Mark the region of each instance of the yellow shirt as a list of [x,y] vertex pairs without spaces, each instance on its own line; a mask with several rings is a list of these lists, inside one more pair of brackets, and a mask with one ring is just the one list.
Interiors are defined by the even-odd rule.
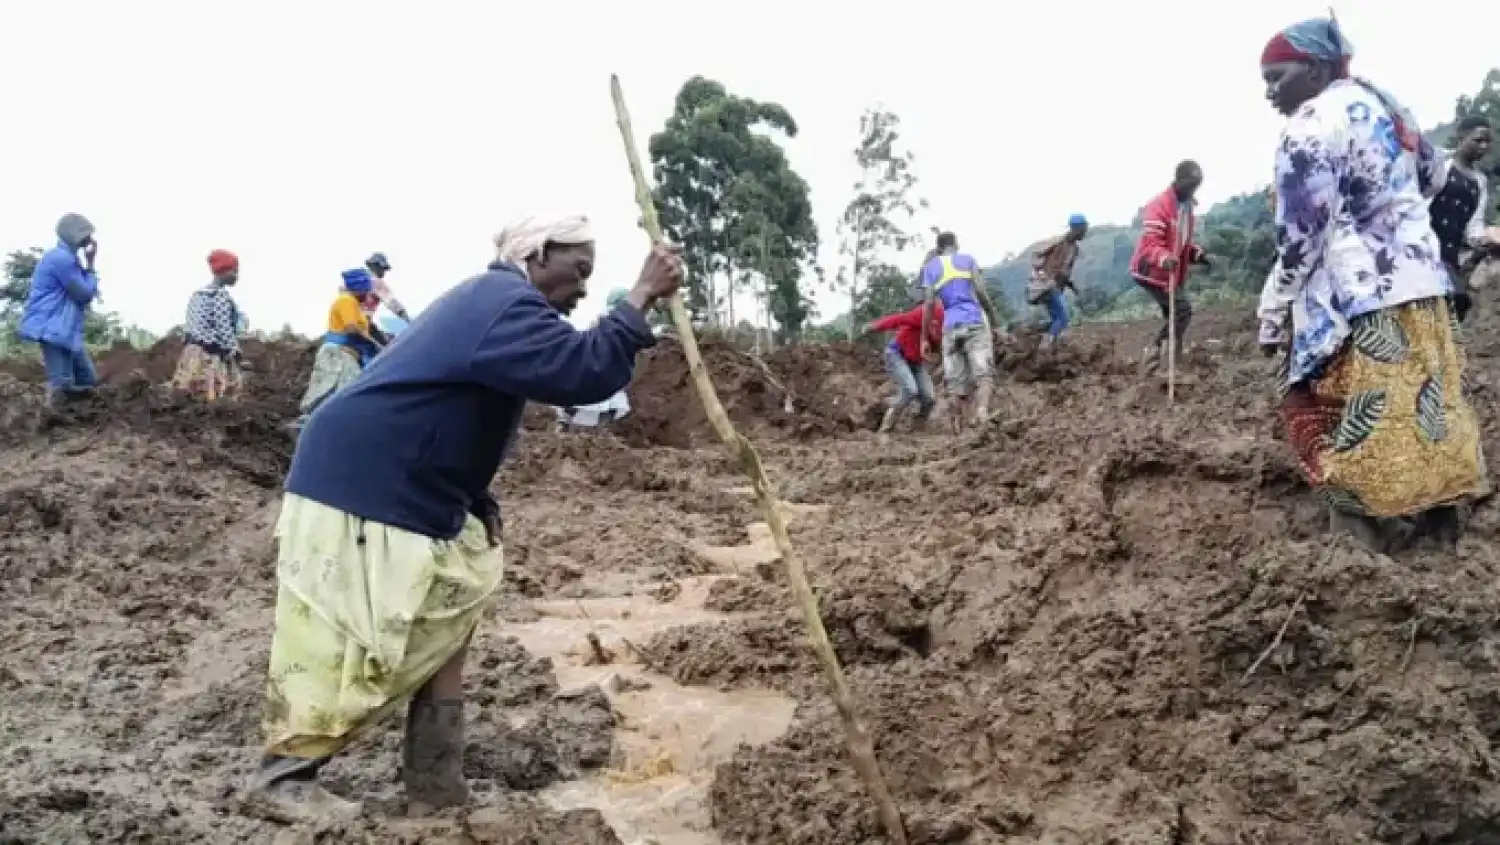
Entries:
[[328,331],[338,333],[354,333],[369,334],[369,321],[362,308],[359,300],[355,295],[346,292],[340,294],[333,303],[330,309],[328,321]]

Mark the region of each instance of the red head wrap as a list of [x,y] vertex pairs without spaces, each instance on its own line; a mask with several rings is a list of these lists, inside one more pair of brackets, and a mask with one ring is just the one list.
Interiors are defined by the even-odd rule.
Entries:
[[231,251],[216,248],[208,257],[208,263],[212,272],[218,274],[237,269],[239,265],[238,257]]

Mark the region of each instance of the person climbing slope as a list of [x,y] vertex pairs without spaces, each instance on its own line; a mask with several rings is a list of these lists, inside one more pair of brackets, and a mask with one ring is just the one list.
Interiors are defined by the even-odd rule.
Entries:
[[586,217],[522,220],[496,236],[497,257],[487,270],[443,294],[350,388],[333,396],[309,421],[294,452],[277,527],[279,588],[271,648],[265,722],[266,754],[244,797],[246,811],[288,823],[353,815],[359,804],[333,796],[317,784],[318,769],[357,736],[408,701],[401,773],[412,815],[465,803],[463,663],[468,641],[502,581],[501,511],[489,489],[531,400],[561,407],[601,401],[630,383],[637,353],[655,343],[644,313],[680,287],[683,267],[675,249],[654,247],[626,298],[588,331],[577,331],[562,318],[584,297],[595,259],[594,240]]
[[[1476,416],[1462,393],[1464,354],[1455,340],[1448,299],[1452,289],[1421,188],[1440,184],[1438,156],[1409,113],[1387,93],[1348,73],[1352,48],[1332,19],[1312,19],[1293,25],[1270,39],[1260,60],[1269,100],[1288,120],[1277,149],[1275,226],[1278,266],[1275,293],[1262,301],[1260,341],[1264,347],[1290,346],[1282,413],[1303,474],[1331,506],[1335,524],[1379,552],[1392,549],[1412,536],[1455,542],[1460,528],[1455,505],[1487,491]],[[1291,335],[1286,337],[1278,303],[1289,309]]]
[[1045,244],[1036,251],[1032,261],[1032,273],[1027,292],[1028,301],[1043,310],[1037,321],[1046,332],[1039,345],[1045,346],[1056,345],[1069,323],[1068,309],[1064,296],[1065,289],[1077,290],[1071,279],[1072,270],[1079,254],[1081,242],[1088,232],[1088,222],[1083,214],[1073,214],[1069,219],[1067,232]]
[[190,297],[183,326],[184,345],[173,380],[175,388],[200,396],[210,402],[234,392],[241,384],[239,336],[240,312],[228,290],[238,282],[239,261],[235,253],[219,249],[209,253],[208,264],[213,277],[208,285],[194,292]]
[[[879,428],[880,433],[889,433],[899,418],[915,401],[917,405],[914,427],[924,426],[936,403],[933,381],[925,366],[921,334],[926,306],[925,302],[908,310],[876,319],[865,327],[865,333],[894,332],[884,351],[885,365],[897,391],[890,399]],[[941,343],[944,309],[941,301],[933,304],[931,319],[927,324],[928,345]]]
[[1193,209],[1196,204],[1195,196],[1203,181],[1202,169],[1194,161],[1183,161],[1177,165],[1172,184],[1148,203],[1142,211],[1142,231],[1131,259],[1131,270],[1134,281],[1148,294],[1159,309],[1164,321],[1152,345],[1145,351],[1145,368],[1148,373],[1158,369],[1172,331],[1168,324],[1175,310],[1175,354],[1180,357],[1185,349],[1185,336],[1192,317],[1191,303],[1184,290],[1189,264],[1211,267],[1211,260],[1205,251],[1193,241],[1195,225]]
[[1464,321],[1472,303],[1468,283],[1470,275],[1481,262],[1500,251],[1500,245],[1490,238],[1484,221],[1488,210],[1487,175],[1476,166],[1489,152],[1492,142],[1492,127],[1481,115],[1471,115],[1460,121],[1454,130],[1459,144],[1440,170],[1437,179],[1438,188],[1429,205],[1431,224],[1439,242],[1442,261],[1449,271],[1454,287],[1453,302],[1457,318]]
[[56,226],[58,244],[41,256],[34,270],[28,294],[17,329],[20,339],[39,344],[47,376],[47,402],[52,405],[86,394],[95,387],[97,380],[95,369],[86,349],[84,334],[87,310],[98,294],[98,279],[95,266],[98,245],[93,224],[82,215],[70,213],[62,216]]
[[964,407],[969,405],[972,391],[973,421],[976,425],[987,419],[993,386],[994,350],[992,331],[1000,322],[983,284],[979,266],[972,256],[960,252],[954,233],[940,233],[936,242],[936,254],[924,266],[921,279],[925,297],[922,323],[919,331],[920,357],[926,359],[936,303],[941,302],[945,313],[940,321],[944,385],[954,398],[952,424],[955,432],[962,428]]
[[[623,388],[604,401],[581,406],[573,406],[556,409],[560,428],[564,433],[576,425],[595,427],[612,423],[628,415],[631,409],[627,391]],[[607,295],[605,304],[607,312],[612,311],[627,298],[629,292],[624,288],[615,288]]]
[[299,405],[304,418],[335,393],[355,380],[380,349],[381,344],[376,340],[364,308],[365,300],[371,292],[372,278],[368,271],[361,268],[343,271],[343,286],[330,307],[326,333],[317,352],[307,388]]
[[365,261],[365,267],[372,277],[372,289],[370,294],[364,298],[363,302],[367,315],[374,324],[374,314],[382,304],[394,315],[404,322],[410,323],[410,318],[405,308],[396,298],[385,278],[392,268],[389,260],[383,252],[375,252]]

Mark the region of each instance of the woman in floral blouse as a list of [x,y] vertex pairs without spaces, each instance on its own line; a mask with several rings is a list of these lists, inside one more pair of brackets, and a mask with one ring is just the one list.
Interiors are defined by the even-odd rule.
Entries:
[[1260,58],[1269,101],[1289,119],[1277,149],[1276,182],[1277,273],[1261,310],[1261,342],[1267,350],[1289,347],[1283,414],[1303,472],[1333,509],[1336,523],[1382,552],[1423,536],[1456,542],[1459,526],[1456,505],[1488,490],[1474,412],[1462,394],[1463,353],[1455,340],[1448,299],[1452,289],[1429,218],[1427,198],[1440,188],[1441,162],[1410,116],[1389,94],[1349,74],[1350,45],[1332,19],[1314,19],[1291,26],[1271,39]]

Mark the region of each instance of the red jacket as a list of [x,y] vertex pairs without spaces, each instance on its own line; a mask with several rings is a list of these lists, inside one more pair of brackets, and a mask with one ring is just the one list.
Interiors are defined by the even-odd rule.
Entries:
[[[910,310],[880,318],[870,324],[871,331],[892,332],[896,333],[892,342],[908,362],[919,365],[922,361],[920,346],[920,334],[923,306],[920,305]],[[932,316],[928,327],[929,341],[932,346],[939,347],[942,342],[942,328],[944,315],[942,303],[935,301]]]
[[[1179,216],[1182,210],[1174,190],[1170,187],[1146,204],[1142,214],[1142,231],[1130,263],[1131,275],[1139,282],[1163,290],[1175,290],[1184,282],[1189,264],[1200,260],[1204,256],[1201,248],[1193,243],[1195,221],[1190,208],[1186,210],[1186,230],[1179,233]],[[1173,257],[1175,252],[1178,263],[1176,268],[1168,270],[1161,267],[1162,259]]]

